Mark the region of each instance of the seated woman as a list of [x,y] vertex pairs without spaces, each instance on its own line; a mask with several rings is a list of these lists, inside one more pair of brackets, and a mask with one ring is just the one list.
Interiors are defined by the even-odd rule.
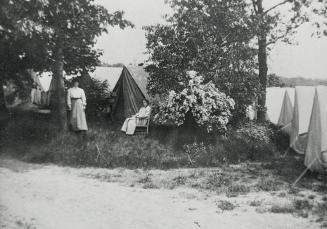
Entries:
[[135,131],[137,123],[136,123],[138,119],[146,118],[150,116],[151,108],[147,100],[143,100],[143,107],[140,108],[139,112],[131,117],[126,119],[121,129],[121,131],[126,132],[127,135],[133,135]]

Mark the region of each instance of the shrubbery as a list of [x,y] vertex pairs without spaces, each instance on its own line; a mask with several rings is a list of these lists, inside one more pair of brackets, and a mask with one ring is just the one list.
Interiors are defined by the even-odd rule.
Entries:
[[188,113],[192,115],[196,124],[201,127],[205,127],[209,133],[216,129],[216,131],[223,132],[227,130],[227,125],[231,117],[231,111],[235,106],[234,100],[218,90],[212,82],[203,83],[204,78],[198,75],[194,72],[188,72],[189,82],[181,92],[170,91],[168,100],[160,105],[159,110],[154,119],[160,123],[164,123],[168,121],[172,121],[179,126],[184,124]]
[[[93,121],[89,123],[90,129],[87,133],[84,148],[76,134],[69,132],[56,136],[51,132],[52,128],[45,116],[41,120],[40,117],[18,117],[16,121],[10,123],[4,133],[6,145],[2,145],[5,153],[15,151],[17,155],[31,162],[50,162],[74,166],[88,166],[112,168],[117,167],[140,168],[159,168],[163,169],[185,167],[215,167],[224,164],[236,163],[248,161],[267,160],[271,161],[277,152],[271,136],[272,129],[267,125],[249,124],[245,124],[239,129],[229,129],[225,135],[206,135],[198,131],[190,135],[182,134],[180,130],[173,127],[153,128],[148,136],[127,136],[119,131],[120,126],[104,125],[105,120],[98,120],[97,124]],[[193,138],[194,134],[198,137]]]

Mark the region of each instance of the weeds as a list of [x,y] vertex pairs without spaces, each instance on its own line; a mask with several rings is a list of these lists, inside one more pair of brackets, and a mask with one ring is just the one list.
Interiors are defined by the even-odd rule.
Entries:
[[211,174],[207,177],[205,186],[207,189],[216,190],[222,187],[224,187],[230,185],[232,181],[231,177],[226,175],[227,174],[218,173],[215,173]]
[[243,195],[248,193],[249,191],[250,193],[250,188],[247,186],[243,184],[233,184],[228,187],[226,195],[229,197],[235,197],[239,195]]
[[231,211],[235,209],[236,207],[237,206],[232,203],[228,201],[223,200],[225,201],[220,201],[217,203],[217,207],[223,211]]
[[287,203],[285,204],[275,204],[270,208],[270,212],[275,213],[291,213],[295,212],[294,204],[293,206],[291,203]]
[[250,202],[250,206],[254,207],[258,207],[261,206],[263,201],[261,200],[253,200]]
[[277,191],[281,189],[281,182],[271,178],[260,178],[256,186],[259,191],[266,191],[268,192],[273,191]]

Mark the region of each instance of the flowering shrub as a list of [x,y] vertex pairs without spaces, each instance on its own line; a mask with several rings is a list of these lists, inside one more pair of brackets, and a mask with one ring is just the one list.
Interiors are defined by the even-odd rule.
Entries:
[[273,135],[273,130],[272,130],[267,126],[263,124],[255,124],[250,122],[243,125],[236,131],[238,137],[248,141],[258,142],[267,144],[271,142]]
[[203,81],[203,77],[198,75],[194,71],[188,72],[189,81],[185,88],[179,94],[174,91],[170,91],[167,102],[160,104],[158,113],[155,115],[154,119],[160,123],[164,123],[169,120],[172,121],[179,126],[183,124],[187,113],[190,111],[197,125],[205,127],[209,133],[215,129],[219,131],[225,131],[230,118],[231,118],[231,110],[234,109],[234,100],[218,90],[212,82],[204,84]]

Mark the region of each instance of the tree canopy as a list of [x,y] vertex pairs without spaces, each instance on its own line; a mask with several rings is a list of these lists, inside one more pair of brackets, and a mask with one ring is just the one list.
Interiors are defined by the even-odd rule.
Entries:
[[54,50],[59,37],[63,40],[64,46],[65,65],[64,69],[68,73],[92,69],[99,62],[98,59],[102,52],[93,48],[96,42],[96,37],[107,31],[107,26],[120,26],[122,29],[133,24],[123,18],[124,13],[121,11],[110,13],[102,6],[96,5],[93,0],[33,0],[29,1],[23,0],[14,1],[8,0],[1,0],[1,16],[0,31],[1,37],[0,44],[2,49],[1,56],[7,58],[1,58],[1,65],[7,73],[11,70],[14,72],[21,69],[32,68],[36,70],[51,70],[54,60]]
[[[326,15],[326,1],[314,0],[307,1],[297,0],[282,0],[269,8],[264,8],[263,0],[228,0],[224,1],[204,0],[169,0],[168,2],[173,10],[173,14],[166,17],[166,23],[145,27],[147,34],[147,49],[149,56],[147,70],[150,74],[148,89],[153,94],[166,94],[170,90],[182,90],[187,70],[194,70],[205,76],[205,81],[213,80],[217,87],[235,100],[236,106],[234,113],[237,119],[243,117],[247,106],[257,99],[259,100],[258,111],[264,119],[265,109],[266,91],[268,76],[268,69],[267,58],[272,44],[279,41],[291,43],[293,35],[302,24],[309,21],[317,26],[320,35],[324,33],[323,27],[326,23],[326,19],[318,20],[309,17],[312,12],[317,15]],[[285,7],[281,12],[280,7]],[[288,12],[283,15],[283,11]]]
[[19,73],[31,67],[36,71],[42,71],[49,70],[53,72],[57,87],[57,106],[60,114],[61,126],[65,126],[65,121],[62,120],[65,116],[64,86],[63,79],[63,70],[68,74],[73,73],[82,73],[93,69],[99,62],[99,56],[102,54],[100,50],[95,50],[96,37],[107,31],[107,26],[118,26],[121,28],[134,25],[129,21],[123,18],[124,14],[121,10],[110,14],[103,6],[95,4],[93,0],[1,0],[0,43],[0,75],[5,79],[12,79],[23,80],[17,78]]
[[169,2],[174,11],[173,15],[166,18],[168,24],[150,26],[146,27],[147,35],[147,49],[150,56],[146,69],[150,74],[150,79],[148,85],[149,91],[153,94],[164,94],[172,90],[179,91],[183,89],[182,85],[188,80],[185,73],[189,70],[193,70],[198,72],[205,77],[205,82],[212,80],[219,89],[233,98],[236,102],[236,113],[243,116],[247,105],[255,98],[256,94],[257,77],[255,73],[256,67],[256,51],[251,46],[251,40],[253,37],[249,27],[250,19],[249,13],[246,9],[248,5],[242,0],[218,1],[197,0],[183,1],[173,1]]

